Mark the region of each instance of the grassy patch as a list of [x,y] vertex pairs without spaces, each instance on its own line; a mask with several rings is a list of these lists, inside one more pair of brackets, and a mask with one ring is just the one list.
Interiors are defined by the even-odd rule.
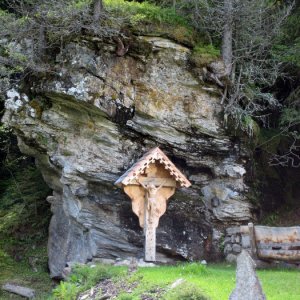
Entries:
[[205,44],[199,43],[194,47],[193,52],[191,56],[191,59],[192,63],[198,67],[202,67],[207,65],[212,62],[220,58],[220,50],[214,47],[213,45],[209,44]]
[[78,294],[92,287],[102,280],[110,278],[120,278],[125,276],[126,272],[125,267],[112,267],[107,265],[97,264],[92,267],[87,265],[83,266],[78,265],[74,269],[66,282],[63,281],[53,290],[52,295],[49,299],[58,300],[71,300],[75,299]]
[[193,46],[199,37],[193,28],[189,23],[187,19],[177,14],[175,10],[171,8],[165,8],[146,2],[139,3],[134,1],[129,2],[122,0],[105,0],[105,7],[111,14],[117,17],[121,15],[135,33],[156,36],[165,36],[181,43]]
[[[191,264],[180,264],[176,266],[163,266],[152,268],[139,268],[137,272],[130,276],[125,274],[125,269],[113,267],[105,267],[104,277],[110,276],[114,276],[116,281],[125,279],[128,282],[137,282],[136,287],[129,292],[120,291],[117,300],[137,300],[149,295],[154,299],[174,300],[179,299],[201,300],[208,299],[218,300],[227,299],[235,286],[235,267],[224,264],[217,264],[206,267],[196,263]],[[280,269],[273,269],[269,270],[258,270],[258,275],[262,283],[264,291],[268,299],[275,300],[289,299],[294,300],[299,299],[300,289],[300,272],[296,270]],[[76,285],[83,282],[83,286],[78,287],[77,290],[83,291],[85,289],[102,276],[102,271],[97,275],[98,271],[86,267],[83,278],[88,278],[91,273],[92,282],[90,279],[78,280],[81,276],[81,271],[75,271],[76,277],[75,281],[70,278],[69,283],[74,285],[70,287],[76,290]],[[183,283],[171,291],[170,285],[180,278],[185,279]],[[102,270],[103,266],[97,266]]]
[[[0,245],[0,286],[5,283],[8,282],[26,286],[36,290],[37,299],[45,299],[50,293],[52,288],[54,287],[49,275],[47,267],[47,258],[46,245],[44,244],[37,247],[27,246],[27,248],[22,248],[23,250],[20,254],[16,253],[10,253],[13,249],[9,241],[1,240]],[[0,289],[0,300],[15,299],[25,299],[14,295],[12,299],[12,294],[7,293]],[[36,268],[35,272],[29,262],[34,259],[35,263],[34,267]]]
[[168,292],[166,294],[163,298],[165,299],[163,300],[209,300],[210,298],[203,294],[203,291],[199,287],[194,284],[188,283],[183,283],[183,284]]
[[141,3],[133,1],[130,2],[122,0],[105,0],[104,2],[107,9],[113,13],[120,14],[128,17],[132,25],[136,25],[145,22],[163,23],[173,25],[189,26],[186,19],[176,13],[174,9],[166,8],[162,8],[153,4],[146,2]]
[[[0,161],[0,251],[0,286],[6,282],[10,282],[36,289],[38,299],[44,299],[50,292],[53,287],[48,273],[46,244],[48,224],[50,215],[49,205],[46,201],[46,197],[49,193],[49,189],[44,182],[40,173],[29,159],[24,158],[16,151],[4,151],[6,160]],[[24,299],[22,298],[5,292],[0,289],[0,300],[13,299]]]

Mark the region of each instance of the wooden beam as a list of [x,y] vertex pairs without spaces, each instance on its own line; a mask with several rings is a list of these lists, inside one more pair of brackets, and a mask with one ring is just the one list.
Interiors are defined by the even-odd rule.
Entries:
[[248,223],[249,233],[250,241],[252,256],[255,260],[257,257],[257,251],[256,247],[255,232],[253,223]]
[[257,254],[260,259],[266,259],[270,260],[271,259],[276,260],[291,261],[300,262],[300,251],[294,250],[274,250],[260,249],[262,250],[258,250]]
[[[147,177],[143,177],[141,176],[138,180],[144,184],[153,184],[156,186],[160,186],[162,183],[164,187],[175,187],[177,186],[177,182],[174,179],[170,178],[159,178]],[[137,181],[135,180],[130,182],[130,185],[139,185],[141,184]]]
[[272,243],[286,243],[291,244],[296,243],[300,243],[300,227],[277,227],[259,226],[255,226],[255,232],[256,240],[257,242]]
[[155,262],[156,260],[156,228],[155,223],[153,219],[154,216],[148,208],[148,199],[145,199],[145,220],[144,227],[145,243],[144,248],[145,246],[144,252],[145,250],[145,261],[151,262]]

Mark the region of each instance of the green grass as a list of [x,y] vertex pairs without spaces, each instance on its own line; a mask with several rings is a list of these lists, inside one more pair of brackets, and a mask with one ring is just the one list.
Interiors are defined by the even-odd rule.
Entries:
[[52,295],[47,299],[52,300],[71,300],[76,299],[76,297],[79,293],[87,290],[95,285],[102,280],[110,278],[118,279],[124,277],[126,273],[126,269],[123,267],[112,267],[108,265],[97,264],[92,267],[88,265],[81,266],[79,265],[75,267],[72,271],[72,273],[66,281],[61,281],[59,285],[52,291]]
[[134,1],[130,2],[122,0],[104,0],[105,7],[112,12],[115,12],[124,16],[128,16],[130,20],[134,23],[145,21],[159,23],[164,23],[172,25],[177,25],[188,26],[188,23],[186,19],[176,13],[174,9],[166,8],[162,8],[159,6],[146,2],[139,3]]
[[[9,241],[1,240],[0,243],[0,286],[8,282],[30,287],[36,290],[37,299],[46,299],[54,286],[49,276],[47,265],[47,260],[46,245],[41,245],[34,249],[28,245],[27,248],[23,248],[23,252],[14,254],[19,256],[18,261],[15,260],[11,252],[13,250]],[[24,299],[24,298],[5,292],[0,288],[0,300],[15,299]],[[37,267],[37,272],[33,271],[29,263],[29,257],[33,257],[37,258],[36,269]]]
[[300,300],[300,271],[294,270],[272,269],[274,270],[259,270],[258,275],[262,283],[263,289],[266,295],[268,300],[277,300],[281,299],[296,300]]
[[[222,264],[213,264],[206,267],[196,263],[186,264],[181,264],[174,266],[163,266],[151,268],[139,268],[137,272],[130,276],[128,275],[125,267],[117,267],[98,265],[92,269],[90,266],[78,266],[66,282],[61,282],[53,291],[51,297],[49,292],[53,286],[45,267],[46,259],[46,255],[45,251],[41,249],[29,251],[27,255],[40,255],[41,259],[45,263],[39,265],[38,272],[34,273],[26,262],[16,263],[8,257],[4,257],[0,255],[1,266],[0,284],[9,280],[10,281],[28,286],[36,289],[38,293],[38,299],[53,299],[71,300],[76,299],[76,295],[81,292],[87,290],[102,280],[108,278],[113,278],[117,282],[124,279],[129,282],[138,282],[137,287],[130,293],[123,292],[119,295],[118,300],[138,300],[142,294],[146,294],[155,296],[155,291],[159,289],[162,291],[159,297],[154,299],[175,300],[181,300],[185,299],[194,300],[204,300],[208,299],[217,300],[227,299],[235,286],[235,267],[230,265]],[[263,289],[268,299],[273,300],[280,300],[284,299],[295,300],[299,300],[300,290],[300,270],[278,269],[269,269],[267,270],[258,270],[257,273],[262,283]],[[168,286],[180,278],[186,281],[174,290],[170,290]],[[0,291],[0,300],[8,299],[8,294]],[[16,297],[15,299],[23,299]]]
[[[48,272],[46,244],[47,236],[47,231],[50,215],[49,204],[45,201],[50,190],[43,181],[40,173],[30,160],[25,160],[18,152],[10,151],[12,157],[4,162],[0,160],[0,286],[6,282],[10,282],[30,287],[36,289],[37,293],[38,299],[45,299],[45,295],[49,294],[53,286]],[[0,289],[0,300],[13,299],[23,299],[23,298],[9,294]],[[35,272],[31,265],[34,260]],[[0,134],[0,139],[4,136]]]
[[[186,268],[190,268],[189,266],[184,264],[185,265],[171,266],[165,266],[154,268],[140,268],[130,280],[138,280],[140,283],[138,287],[132,293],[132,299],[138,298],[139,295],[158,286],[165,288],[179,278],[185,279],[187,283],[189,283],[198,288],[206,295],[212,299],[218,300],[227,299],[234,288],[235,284],[235,267],[223,264],[210,265],[204,270],[202,265],[193,264],[192,271],[186,271]],[[262,283],[263,289],[268,299],[275,300],[289,299],[290,300],[299,300],[300,290],[300,271],[292,270],[273,269],[271,270],[258,270],[258,275]]]

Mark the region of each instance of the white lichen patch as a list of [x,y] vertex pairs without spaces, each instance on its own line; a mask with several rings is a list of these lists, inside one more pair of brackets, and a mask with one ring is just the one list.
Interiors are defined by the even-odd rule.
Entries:
[[6,95],[7,97],[5,103],[5,108],[8,110],[16,112],[26,103],[28,102],[28,97],[25,95],[21,95],[18,91],[13,88],[14,89],[9,90]]
[[29,108],[28,111],[29,116],[31,116],[33,118],[37,117],[36,116],[36,110],[33,108]]
[[188,251],[187,246],[186,244],[182,244],[180,248],[179,249],[178,248],[176,252],[182,256],[182,257],[187,258],[188,256]]

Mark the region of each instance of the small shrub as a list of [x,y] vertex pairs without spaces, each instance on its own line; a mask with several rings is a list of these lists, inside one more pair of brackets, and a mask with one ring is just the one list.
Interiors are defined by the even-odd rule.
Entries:
[[59,286],[56,287],[53,291],[53,295],[55,300],[75,300],[77,295],[79,291],[79,289],[77,285],[73,283],[69,282],[65,282],[61,281]]
[[166,294],[163,298],[165,300],[207,300],[211,299],[208,296],[204,295],[202,290],[196,286],[192,284],[186,283],[180,285],[171,291]]

